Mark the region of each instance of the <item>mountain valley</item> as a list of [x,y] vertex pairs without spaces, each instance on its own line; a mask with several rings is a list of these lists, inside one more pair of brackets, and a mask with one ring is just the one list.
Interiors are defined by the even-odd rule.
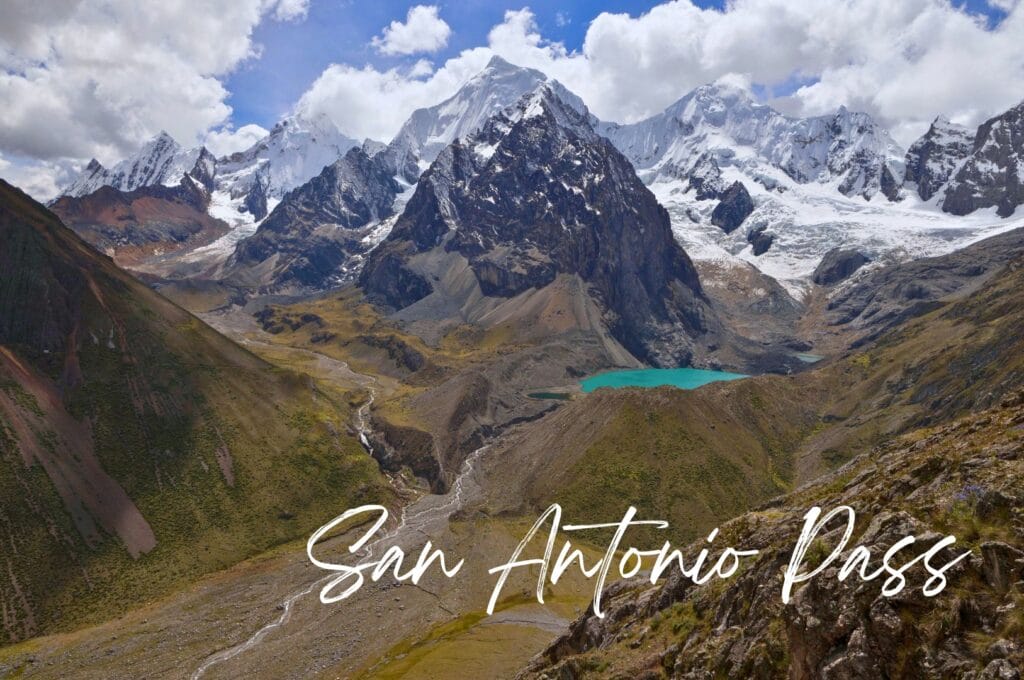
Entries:
[[[1024,274],[1023,103],[970,130],[941,117],[906,151],[870,115],[845,108],[809,119],[784,115],[727,79],[698,87],[652,118],[624,125],[601,120],[556,79],[495,57],[448,100],[414,112],[391,141],[356,141],[325,116],[296,111],[246,150],[217,158],[206,148],[185,149],[164,133],[110,169],[93,161],[47,208],[0,182],[0,536],[5,542],[0,677],[273,677],[436,678],[454,669],[471,678],[1009,678],[1024,662],[1024,484]],[[512,552],[539,513],[556,502],[571,522],[615,522],[629,506],[670,526],[635,530],[635,543],[688,542],[696,553],[709,531],[765,552],[730,579],[698,586],[676,573],[657,585],[638,579],[606,583],[607,617],[594,615],[592,581],[574,569],[536,601],[536,568],[524,569],[506,587],[493,617],[483,612],[495,578],[487,569]],[[845,503],[866,516],[855,537],[880,554],[909,532],[929,545],[950,531],[972,552],[939,598],[879,596],[880,582],[838,584],[833,569],[783,604],[776,588],[804,511]],[[384,538],[347,550],[365,524],[349,522],[316,547],[348,565],[430,544],[467,560],[459,579],[373,580],[349,600],[324,605],[317,598],[330,577],[305,555],[307,536],[346,509],[367,503],[389,508]],[[742,374],[697,388],[583,388],[581,380],[617,369],[697,368]],[[584,561],[601,556],[608,536],[592,527],[579,542]],[[811,549],[822,560],[839,531],[832,527]]]

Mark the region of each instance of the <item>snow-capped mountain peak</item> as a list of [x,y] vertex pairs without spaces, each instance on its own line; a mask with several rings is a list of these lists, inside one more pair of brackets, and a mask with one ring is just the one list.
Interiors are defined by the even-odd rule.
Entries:
[[183,149],[166,131],[162,131],[147,142],[135,153],[108,169],[94,159],[87,165],[76,179],[63,190],[62,195],[77,197],[92,193],[104,185],[126,192],[143,187],[160,184],[175,185],[179,183],[183,175],[192,170],[200,154],[200,148]]
[[340,131],[330,118],[323,114],[310,116],[295,114],[280,120],[267,136],[249,148],[219,160],[224,182],[217,183],[234,195],[247,192],[252,186],[258,173],[266,176],[268,196],[278,198],[320,173],[322,169],[338,160],[352,147],[358,146],[358,142]]
[[893,197],[902,178],[903,152],[883,128],[868,115],[841,107],[835,114],[803,119],[786,116],[767,105],[756,102],[747,89],[725,82],[718,82],[696,88],[656,116],[630,125],[604,124],[599,127],[647,178],[685,176],[703,154],[709,154],[720,167],[735,166],[757,176],[765,165],[780,169],[796,182],[836,182],[840,191],[847,195],[862,195],[869,198],[880,191]]
[[1003,113],[984,122],[978,129],[972,141],[969,154],[951,175],[942,205],[944,211],[957,215],[965,215],[980,209],[994,207],[1000,217],[1007,217],[1015,213],[1018,206],[1024,203],[1024,101]]
[[218,175],[216,183],[218,202],[226,207],[226,214],[232,215],[229,221],[249,223],[248,229],[255,229],[251,224],[262,220],[279,200],[288,192],[306,183],[359,144],[356,140],[344,134],[329,117],[323,114],[310,115],[298,113],[284,118],[276,124],[268,135],[247,149],[218,160]]
[[959,164],[970,154],[973,147],[975,133],[963,126],[955,124],[942,116],[938,116],[933,122],[926,133],[911,145],[906,156],[905,184],[909,190],[915,190],[923,200],[930,200],[946,184]]
[[415,317],[424,312],[436,319],[473,317],[532,290],[544,297],[557,289],[558,281],[581,280],[609,323],[608,332],[633,354],[660,365],[677,365],[688,359],[711,323],[694,266],[673,238],[667,214],[640,181],[628,160],[593,129],[585,108],[561,98],[559,85],[544,81],[510,107],[493,114],[478,132],[459,138],[443,150],[420,178],[414,193],[386,239],[368,257],[359,282],[370,298]]
[[[408,166],[411,159],[419,166],[415,170],[422,170],[449,144],[458,138],[463,138],[481,128],[488,119],[496,113],[517,102],[521,97],[549,80],[545,74],[537,70],[516,66],[495,55],[481,72],[474,76],[451,97],[436,105],[414,111],[389,145],[387,152],[398,171]],[[415,177],[406,176],[407,180],[414,181]]]

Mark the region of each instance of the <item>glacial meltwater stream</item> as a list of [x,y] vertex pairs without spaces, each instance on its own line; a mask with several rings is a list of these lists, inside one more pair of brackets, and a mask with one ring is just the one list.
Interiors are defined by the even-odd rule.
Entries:
[[[478,459],[485,453],[489,445],[484,445],[472,452],[466,459],[448,492],[444,495],[426,494],[402,508],[399,520],[390,531],[366,546],[353,558],[365,564],[384,543],[410,550],[422,543],[424,538],[438,535],[445,530],[452,515],[481,496],[482,489],[477,478]],[[614,371],[596,375],[582,380],[582,391],[590,392],[601,387],[651,387],[670,385],[684,389],[692,389],[711,382],[747,377],[740,374],[688,368]],[[314,370],[321,379],[332,380],[344,385],[358,384],[369,392],[368,399],[356,410],[354,421],[357,437],[369,454],[373,454],[369,411],[378,395],[379,383],[374,377],[355,372],[344,362],[308,350],[274,345],[275,351],[289,351],[315,361]],[[279,613],[241,642],[208,656],[191,675],[192,680],[199,680],[210,668],[230,660],[258,646],[272,633],[288,625],[297,602],[306,599],[316,603],[316,592],[337,575],[330,573],[302,586],[280,601],[276,608]],[[235,337],[244,345],[267,344],[235,332]],[[562,396],[539,393],[534,398],[558,398]]]
[[[490,446],[485,444],[471,453],[465,460],[449,491],[445,495],[427,494],[402,508],[399,521],[389,532],[369,544],[356,554],[357,562],[366,562],[382,544],[397,545],[409,551],[421,543],[424,537],[436,536],[447,527],[450,516],[462,508],[469,500],[478,498],[481,489],[475,478],[475,462]],[[211,667],[232,659],[257,646],[272,632],[288,624],[297,601],[308,596],[312,599],[315,592],[337,575],[330,573],[289,595],[276,607],[280,614],[254,632],[243,642],[210,655],[191,675],[191,680],[199,680]],[[356,412],[354,420],[358,439],[372,456],[371,431],[368,414],[377,394],[378,383],[374,377],[354,372],[346,363],[311,351],[298,348],[288,348],[293,352],[315,359],[317,374],[323,378],[356,383],[369,390],[369,397]],[[243,345],[262,344],[249,338],[239,338]]]

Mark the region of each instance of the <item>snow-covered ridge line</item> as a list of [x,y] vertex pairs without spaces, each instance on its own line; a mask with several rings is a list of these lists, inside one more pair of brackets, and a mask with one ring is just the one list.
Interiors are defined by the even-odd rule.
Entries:
[[[210,214],[226,221],[233,231],[199,254],[224,259],[261,223],[286,194],[306,186],[357,145],[367,157],[384,164],[403,189],[393,203],[394,218],[379,220],[362,248],[383,238],[410,197],[422,173],[450,143],[461,139],[483,163],[500,151],[500,127],[545,111],[586,121],[584,127],[609,139],[629,160],[671,215],[675,235],[695,259],[713,259],[753,265],[799,294],[826,251],[840,245],[859,248],[876,260],[937,254],[1018,223],[1006,218],[1024,201],[1023,171],[1024,105],[989,120],[975,133],[941,118],[906,153],[871,116],[841,107],[833,114],[808,118],[789,117],[758,101],[746,90],[722,82],[698,87],[657,115],[629,126],[599,121],[590,115],[581,99],[545,74],[495,58],[453,96],[434,106],[415,111],[388,145],[368,140],[359,145],[325,116],[289,115],[249,149],[206,163],[202,174],[213,177]],[[68,190],[85,194],[105,184],[128,191],[148,183],[176,184],[199,158],[200,149],[185,150],[163,133],[134,155],[108,170],[93,162]],[[747,197],[727,226],[712,217],[729,196]],[[362,264],[353,260],[345,265],[346,276],[354,275]],[[486,140],[477,134],[488,124],[493,128]],[[565,107],[544,107],[551,96]]]
[[177,185],[184,174],[192,170],[201,153],[201,148],[183,149],[167,132],[161,132],[146,144],[135,154],[121,161],[109,169],[102,166],[96,159],[92,159],[75,180],[64,189],[62,195],[77,197],[89,194],[104,186],[110,186],[121,191],[129,192],[142,187],[160,184]]
[[714,84],[698,87],[656,116],[631,125],[604,123],[599,128],[634,164],[642,174],[652,180],[658,177],[686,175],[704,155],[720,167],[735,165],[754,173],[762,166],[778,167],[797,183],[838,181],[837,188],[846,195],[860,195],[871,198],[880,192],[894,198],[903,177],[904,152],[888,133],[867,114],[840,108],[835,114],[803,119],[783,115],[767,105],[756,102],[746,90],[731,85]]

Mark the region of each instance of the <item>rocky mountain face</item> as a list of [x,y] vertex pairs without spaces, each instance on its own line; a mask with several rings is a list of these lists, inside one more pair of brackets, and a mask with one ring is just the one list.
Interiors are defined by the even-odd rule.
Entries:
[[854,248],[847,248],[837,247],[825,255],[811,277],[813,282],[818,285],[827,286],[834,285],[849,278],[859,269],[871,261],[869,257]]
[[117,190],[127,192],[153,185],[176,185],[184,174],[192,170],[204,149],[183,149],[167,132],[161,132],[133,155],[121,161],[109,169],[105,168],[94,158],[73,182],[61,192],[63,196],[80,197],[93,192],[104,186],[109,186]]
[[974,134],[965,127],[954,124],[940,116],[934,120],[928,131],[907,150],[905,184],[910,190],[915,190],[923,200],[930,200],[947,183],[956,168],[973,150]]
[[324,115],[312,116],[292,115],[277,123],[268,136],[244,151],[235,153],[219,161],[218,188],[234,198],[245,197],[246,204],[257,208],[252,217],[258,221],[265,216],[260,207],[265,204],[266,198],[279,198],[318,175],[322,169],[344,156],[349,149],[358,146],[357,141],[343,134],[331,120]]
[[363,255],[380,241],[373,235],[383,221],[392,216],[394,199],[402,188],[393,177],[387,164],[378,156],[371,159],[362,148],[356,147],[349,150],[344,157],[325,167],[319,175],[287,194],[252,236],[240,241],[227,265],[229,277],[258,282],[261,287],[274,288],[290,285],[314,289],[340,284],[352,276]]
[[790,118],[765,105],[756,103],[747,91],[738,87],[718,83],[697,88],[656,116],[631,125],[601,123],[599,128],[633,163],[644,178],[669,177],[690,178],[695,167],[699,176],[707,176],[708,161],[698,162],[702,155],[709,154],[719,166],[740,166],[752,171],[761,165],[779,168],[797,183],[836,182],[842,194],[870,198],[879,193],[895,200],[903,172],[903,153],[885,130],[864,113],[850,112],[843,106],[834,115],[803,119]]
[[942,206],[944,211],[957,215],[965,215],[982,208],[996,207],[998,216],[1005,218],[1015,213],[1016,207],[1024,202],[1024,102],[987,121],[980,126],[975,137],[972,151],[950,180]]
[[721,170],[713,154],[709,152],[703,152],[688,169],[681,173],[680,178],[688,181],[688,189],[693,191],[695,196],[699,200],[708,200],[721,198],[728,186],[723,178]]
[[694,267],[672,236],[667,216],[638,178],[627,160],[606,140],[595,133],[587,117],[562,99],[546,84],[509,109],[491,118],[480,132],[447,147],[422,176],[414,194],[386,240],[369,257],[359,281],[371,299],[395,309],[441,304],[436,298],[451,296],[437,283],[454,261],[464,263],[481,295],[487,298],[509,298],[550,285],[560,274],[582,278],[606,312],[605,322],[615,337],[635,355],[658,365],[678,365],[691,359],[695,340],[708,331],[709,314]]
[[317,175],[325,167],[343,156],[348,149],[358,146],[358,142],[341,133],[330,119],[323,115],[307,116],[297,114],[285,118],[276,124],[269,134],[250,148],[218,160],[204,148],[184,149],[164,131],[147,143],[136,153],[107,170],[94,159],[63,192],[62,196],[81,197],[106,185],[125,192],[160,184],[175,186],[183,175],[193,170],[201,158],[207,169],[207,189],[212,191],[215,187],[234,198],[244,198],[256,221],[264,218],[266,198],[278,198]]
[[[832,326],[843,326],[854,331],[857,347],[874,339],[897,324],[935,309],[941,301],[957,297],[974,290],[997,275],[1012,260],[1024,257],[1024,229],[1017,229],[980,241],[950,254],[882,267],[869,272],[843,287],[829,298],[825,321]],[[820,269],[821,282],[826,285],[837,280],[864,257],[855,251],[840,251],[824,260]]]
[[0,533],[8,550],[0,596],[5,611],[0,624],[0,642],[7,643],[109,617],[274,545],[308,533],[337,508],[388,495],[375,467],[352,437],[340,435],[331,422],[345,406],[312,389],[305,379],[275,370],[127,274],[61,224],[55,215],[5,183],[0,184],[0,378]]
[[[699,266],[712,269],[725,287],[752,266],[779,284],[799,305],[811,288],[811,277],[824,256],[837,245],[858,248],[874,259],[915,257],[945,253],[1008,227],[995,220],[962,222],[905,199],[913,189],[904,187],[905,152],[871,116],[841,108],[831,115],[803,118],[790,117],[754,100],[746,89],[721,82],[699,87],[655,117],[630,125],[602,123],[597,127],[632,161],[642,179],[669,213],[675,236]],[[730,204],[720,205],[724,192],[737,182],[742,184],[754,205],[743,220],[724,218]]]
[[50,209],[79,235],[99,250],[111,256],[122,266],[133,267],[154,258],[201,246],[226,233],[229,226],[209,214],[210,199],[216,176],[216,159],[204,148],[200,148],[189,172],[179,175],[177,184],[161,183],[145,184],[131,190],[123,190],[105,184],[94,191],[77,196],[63,195],[51,204]]
[[870,198],[879,192],[891,201],[898,199],[903,173],[900,149],[887,132],[866,113],[851,112],[842,105],[834,116],[806,119],[796,126],[796,147],[792,150],[781,150],[784,160],[780,166],[796,179],[839,180],[838,189],[843,195]]

